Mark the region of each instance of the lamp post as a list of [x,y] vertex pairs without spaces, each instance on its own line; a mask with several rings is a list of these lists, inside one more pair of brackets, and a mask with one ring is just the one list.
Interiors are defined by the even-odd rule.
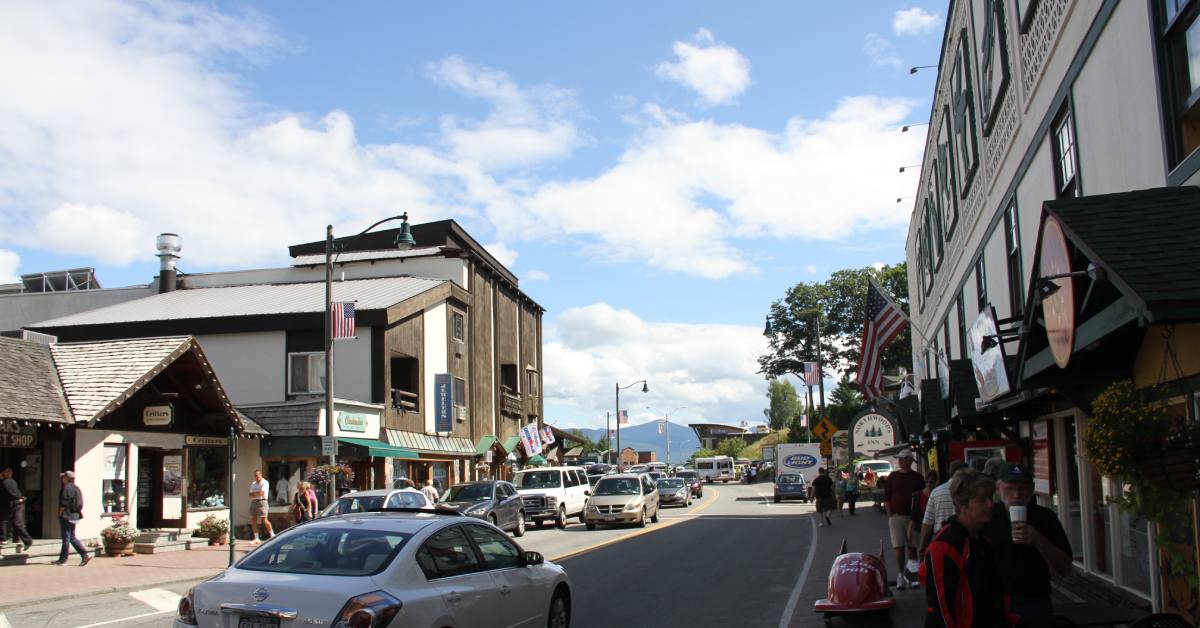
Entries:
[[[326,436],[333,442],[328,458],[331,466],[336,464],[338,445],[335,437],[333,362],[332,287],[332,272],[334,260],[334,246],[333,227],[330,223],[327,227],[325,254],[325,297],[324,336]],[[399,247],[411,248],[415,243],[410,230],[407,213],[386,218],[375,223],[351,237],[343,240],[343,245],[350,242],[380,225],[395,220],[401,220],[402,224],[395,243]],[[327,495],[328,503],[332,504],[336,499],[336,475],[330,474]]]
[[676,411],[690,408],[687,406],[678,406],[665,413],[657,408],[650,406],[646,406],[647,409],[654,410],[664,415],[664,433],[666,444],[666,463],[670,469],[670,436],[669,431],[671,426],[669,419],[671,414]]
[[643,379],[622,387],[617,381],[615,385],[616,425],[616,442],[617,460],[618,468],[621,464],[620,456],[622,452],[620,446],[620,427],[621,423],[620,406],[620,390],[629,388],[639,383],[643,384],[642,390],[643,394],[648,392],[648,385],[647,380]]

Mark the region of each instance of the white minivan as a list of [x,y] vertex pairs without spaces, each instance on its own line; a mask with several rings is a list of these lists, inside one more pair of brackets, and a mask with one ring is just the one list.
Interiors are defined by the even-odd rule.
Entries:
[[545,521],[552,520],[558,528],[564,528],[569,517],[577,517],[583,522],[588,498],[591,494],[590,485],[583,469],[576,467],[548,467],[523,470],[514,474],[511,482],[521,496],[524,507],[526,519],[540,529]]

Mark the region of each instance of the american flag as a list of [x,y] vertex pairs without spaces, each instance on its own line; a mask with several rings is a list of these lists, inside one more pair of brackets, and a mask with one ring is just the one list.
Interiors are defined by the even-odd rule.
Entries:
[[807,386],[817,385],[820,376],[819,373],[819,367],[817,362],[804,362],[804,379]]
[[624,410],[620,410],[618,413],[617,421],[619,425],[625,425],[629,423],[628,411]]
[[869,279],[865,313],[865,324],[862,343],[862,355],[856,380],[868,400],[882,396],[882,353],[908,325],[908,319],[901,309],[893,302]]
[[353,302],[340,302],[332,304],[332,339],[351,338],[355,338],[355,306]]

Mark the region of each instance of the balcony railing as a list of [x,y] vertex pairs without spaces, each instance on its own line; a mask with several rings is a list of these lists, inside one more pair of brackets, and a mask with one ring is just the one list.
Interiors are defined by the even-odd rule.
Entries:
[[392,407],[397,410],[403,412],[417,412],[419,399],[417,394],[402,389],[395,388],[391,389]]
[[501,390],[500,399],[500,405],[501,413],[512,415],[523,415],[524,405],[520,396],[511,392],[506,387]]

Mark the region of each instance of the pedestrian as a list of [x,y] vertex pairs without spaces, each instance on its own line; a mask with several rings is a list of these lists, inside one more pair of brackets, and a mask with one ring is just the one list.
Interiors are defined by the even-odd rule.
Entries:
[[912,500],[910,504],[910,510],[909,533],[910,537],[916,538],[917,532],[921,529],[923,520],[929,497],[932,491],[938,484],[938,473],[934,470],[930,470],[925,475],[925,484],[923,489],[913,494]]
[[75,472],[68,470],[60,474],[62,487],[60,491],[59,500],[58,517],[61,530],[62,542],[59,559],[51,563],[60,567],[67,564],[70,548],[74,548],[80,555],[82,560],[80,566],[85,566],[90,562],[91,558],[82,543],[76,538],[75,529],[78,522],[82,519],[83,499],[81,491],[75,484]]
[[[836,503],[834,492],[834,485],[833,481],[826,473],[826,468],[820,467],[818,473],[812,482],[814,499],[815,500],[819,526],[825,525],[832,526],[832,522],[829,516],[829,512],[835,507]],[[823,523],[820,518],[824,519]]]
[[403,476],[393,481],[393,487],[397,489],[409,489],[414,488],[414,483],[408,478]]
[[914,458],[912,451],[905,449],[898,454],[897,458],[900,469],[890,472],[885,482],[883,500],[888,520],[890,535],[896,559],[897,569],[897,589],[906,589],[909,582],[905,576],[906,560],[917,560],[916,542],[909,533],[910,507],[913,494],[920,491],[924,487],[925,479],[921,474],[912,470]]
[[[25,518],[25,499],[13,477],[13,469],[9,466],[5,466],[0,472],[0,479],[2,479],[2,490],[0,490],[0,498],[4,499],[3,514],[5,524],[12,529],[12,538],[16,544],[18,554],[27,550],[33,545],[33,539],[26,529]],[[7,535],[0,540],[7,541]]]
[[836,479],[834,483],[835,485],[835,496],[836,504],[835,504],[839,517],[842,516],[842,509],[845,497],[845,491],[846,481],[843,474],[840,470],[834,469]]
[[439,493],[437,489],[433,484],[433,479],[426,479],[424,487],[420,490],[430,502],[433,503],[437,502],[439,497]]
[[273,529],[268,516],[268,508],[269,482],[264,479],[261,469],[254,471],[255,479],[249,486],[250,522],[252,537],[251,544],[258,544],[262,541],[258,528],[260,524],[265,529],[267,541],[274,536]]
[[1054,511],[1039,505],[1033,499],[1033,479],[1028,466],[1018,463],[1009,463],[1002,466],[998,474],[1001,503],[994,504],[992,518],[983,531],[995,548],[997,561],[1005,592],[1011,596],[1013,610],[1021,619],[1016,625],[1021,628],[1055,625],[1051,594],[1051,571],[1063,577],[1071,574],[1072,556],[1070,544],[1064,529]]
[[291,505],[291,509],[294,521],[298,524],[315,519],[315,507],[309,502],[308,483],[300,480],[297,484],[297,489],[292,499]]
[[957,460],[950,463],[948,470],[950,479],[935,488],[930,494],[922,522],[920,540],[918,547],[919,554],[923,556],[934,535],[941,529],[949,518],[954,515],[954,505],[949,492],[950,482],[960,470],[967,469],[967,464],[961,460]]
[[993,628],[1009,625],[1012,620],[1007,611],[994,549],[982,531],[991,519],[993,512],[992,496],[996,485],[991,478],[979,471],[968,469],[957,474],[951,481],[949,490],[955,507],[955,514],[933,540],[923,560],[921,570],[926,589],[927,612],[924,624],[925,628]]
[[312,517],[315,519],[320,512],[320,508],[318,496],[314,486],[311,482],[304,481],[306,498],[306,502],[309,506]]
[[862,473],[851,473],[846,481],[845,500],[848,505],[848,511],[850,516],[855,516],[856,503],[859,495]]

